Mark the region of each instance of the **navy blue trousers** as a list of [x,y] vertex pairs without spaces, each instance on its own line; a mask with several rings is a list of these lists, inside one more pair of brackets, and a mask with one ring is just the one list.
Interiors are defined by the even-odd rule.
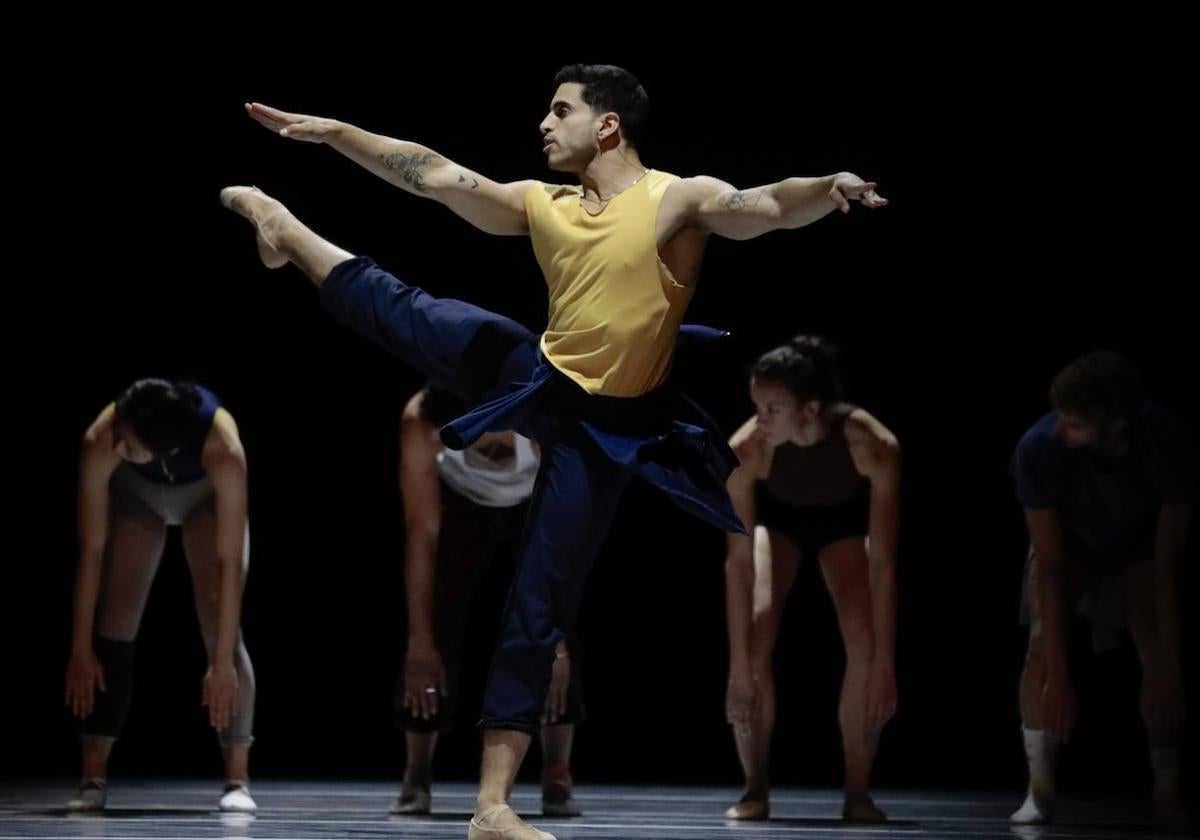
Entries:
[[540,443],[541,463],[522,536],[516,570],[485,692],[480,728],[515,730],[534,735],[539,728],[557,643],[573,631],[587,576],[611,524],[624,487],[636,474],[665,490],[680,506],[726,530],[742,530],[723,487],[736,461],[715,425],[691,402],[669,389],[630,399],[590,396],[546,361],[537,350],[537,336],[510,319],[458,300],[436,298],[381,270],[367,258],[357,257],[334,267],[321,288],[321,301],[333,317],[423,373],[436,385],[466,398],[476,408],[443,428],[443,441],[455,448],[467,447],[485,431],[513,430]]

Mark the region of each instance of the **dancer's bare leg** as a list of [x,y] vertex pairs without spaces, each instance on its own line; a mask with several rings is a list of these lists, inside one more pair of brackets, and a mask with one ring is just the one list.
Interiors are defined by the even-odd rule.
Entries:
[[531,740],[530,736],[522,732],[511,730],[490,729],[483,732],[483,753],[480,789],[477,799],[476,811],[469,829],[468,840],[553,840],[553,836],[524,823],[506,803]]
[[820,566],[836,610],[845,650],[846,664],[839,708],[839,720],[842,732],[845,767],[845,792],[843,818],[853,822],[885,822],[887,817],[874,803],[869,793],[869,783],[881,732],[868,726],[866,699],[874,648],[874,631],[869,572],[869,562],[864,539],[856,537],[835,542],[823,548],[820,554]]
[[794,542],[780,533],[759,527],[754,534],[754,584],[751,665],[756,687],[757,701],[750,724],[733,726],[736,745],[745,776],[745,788],[742,798],[725,812],[726,819],[761,820],[769,817],[769,764],[771,743],[776,717],[776,699],[773,672],[773,655],[781,624],[783,607],[796,578],[800,561],[800,553]]
[[573,781],[571,773],[571,753],[575,728],[574,724],[544,724],[541,730],[541,737],[543,757],[542,784],[543,813],[550,816],[577,816],[581,813],[578,805],[573,798]]

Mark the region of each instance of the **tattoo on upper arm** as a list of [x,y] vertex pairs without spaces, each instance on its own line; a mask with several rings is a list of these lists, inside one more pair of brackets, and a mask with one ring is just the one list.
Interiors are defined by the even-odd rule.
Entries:
[[747,191],[741,191],[737,190],[723,195],[718,199],[718,206],[726,210],[737,211],[756,208],[762,197],[763,192],[761,188]]
[[424,173],[426,168],[430,163],[439,158],[437,154],[430,152],[419,154],[394,153],[381,156],[381,160],[385,168],[399,172],[405,183],[411,185],[417,192],[425,192]]
[[[472,178],[473,183],[470,189],[474,190],[478,188],[479,184],[478,179]],[[466,182],[467,180],[466,176],[460,174],[458,181],[461,184]]]

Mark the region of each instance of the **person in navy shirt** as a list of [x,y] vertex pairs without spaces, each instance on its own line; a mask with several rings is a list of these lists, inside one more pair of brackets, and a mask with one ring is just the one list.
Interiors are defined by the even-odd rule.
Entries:
[[1054,378],[1049,395],[1054,409],[1022,436],[1010,464],[1017,497],[1025,512],[1030,542],[1022,615],[1030,627],[1027,654],[1020,684],[1020,702],[1030,780],[1026,801],[1011,817],[1015,823],[1043,823],[1053,820],[1055,752],[1070,734],[1075,721],[1076,700],[1068,663],[1069,619],[1075,605],[1091,620],[1096,640],[1103,632],[1128,627],[1143,671],[1140,706],[1149,737],[1155,780],[1154,797],[1158,817],[1167,823],[1179,818],[1178,755],[1183,710],[1177,577],[1193,507],[1195,474],[1190,442],[1184,428],[1163,409],[1143,397],[1138,372],[1128,360],[1112,352],[1094,352],[1072,362]]

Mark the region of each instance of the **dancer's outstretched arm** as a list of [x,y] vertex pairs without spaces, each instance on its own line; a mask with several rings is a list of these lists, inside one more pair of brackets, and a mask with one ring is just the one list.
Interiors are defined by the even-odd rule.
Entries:
[[525,193],[537,181],[496,182],[457,164],[425,146],[372,133],[338,120],[281,111],[258,103],[247,103],[245,107],[249,116],[267,128],[285,137],[302,141],[326,144],[388,182],[415,195],[438,201],[479,229],[495,235],[528,235],[528,226],[524,202]]

